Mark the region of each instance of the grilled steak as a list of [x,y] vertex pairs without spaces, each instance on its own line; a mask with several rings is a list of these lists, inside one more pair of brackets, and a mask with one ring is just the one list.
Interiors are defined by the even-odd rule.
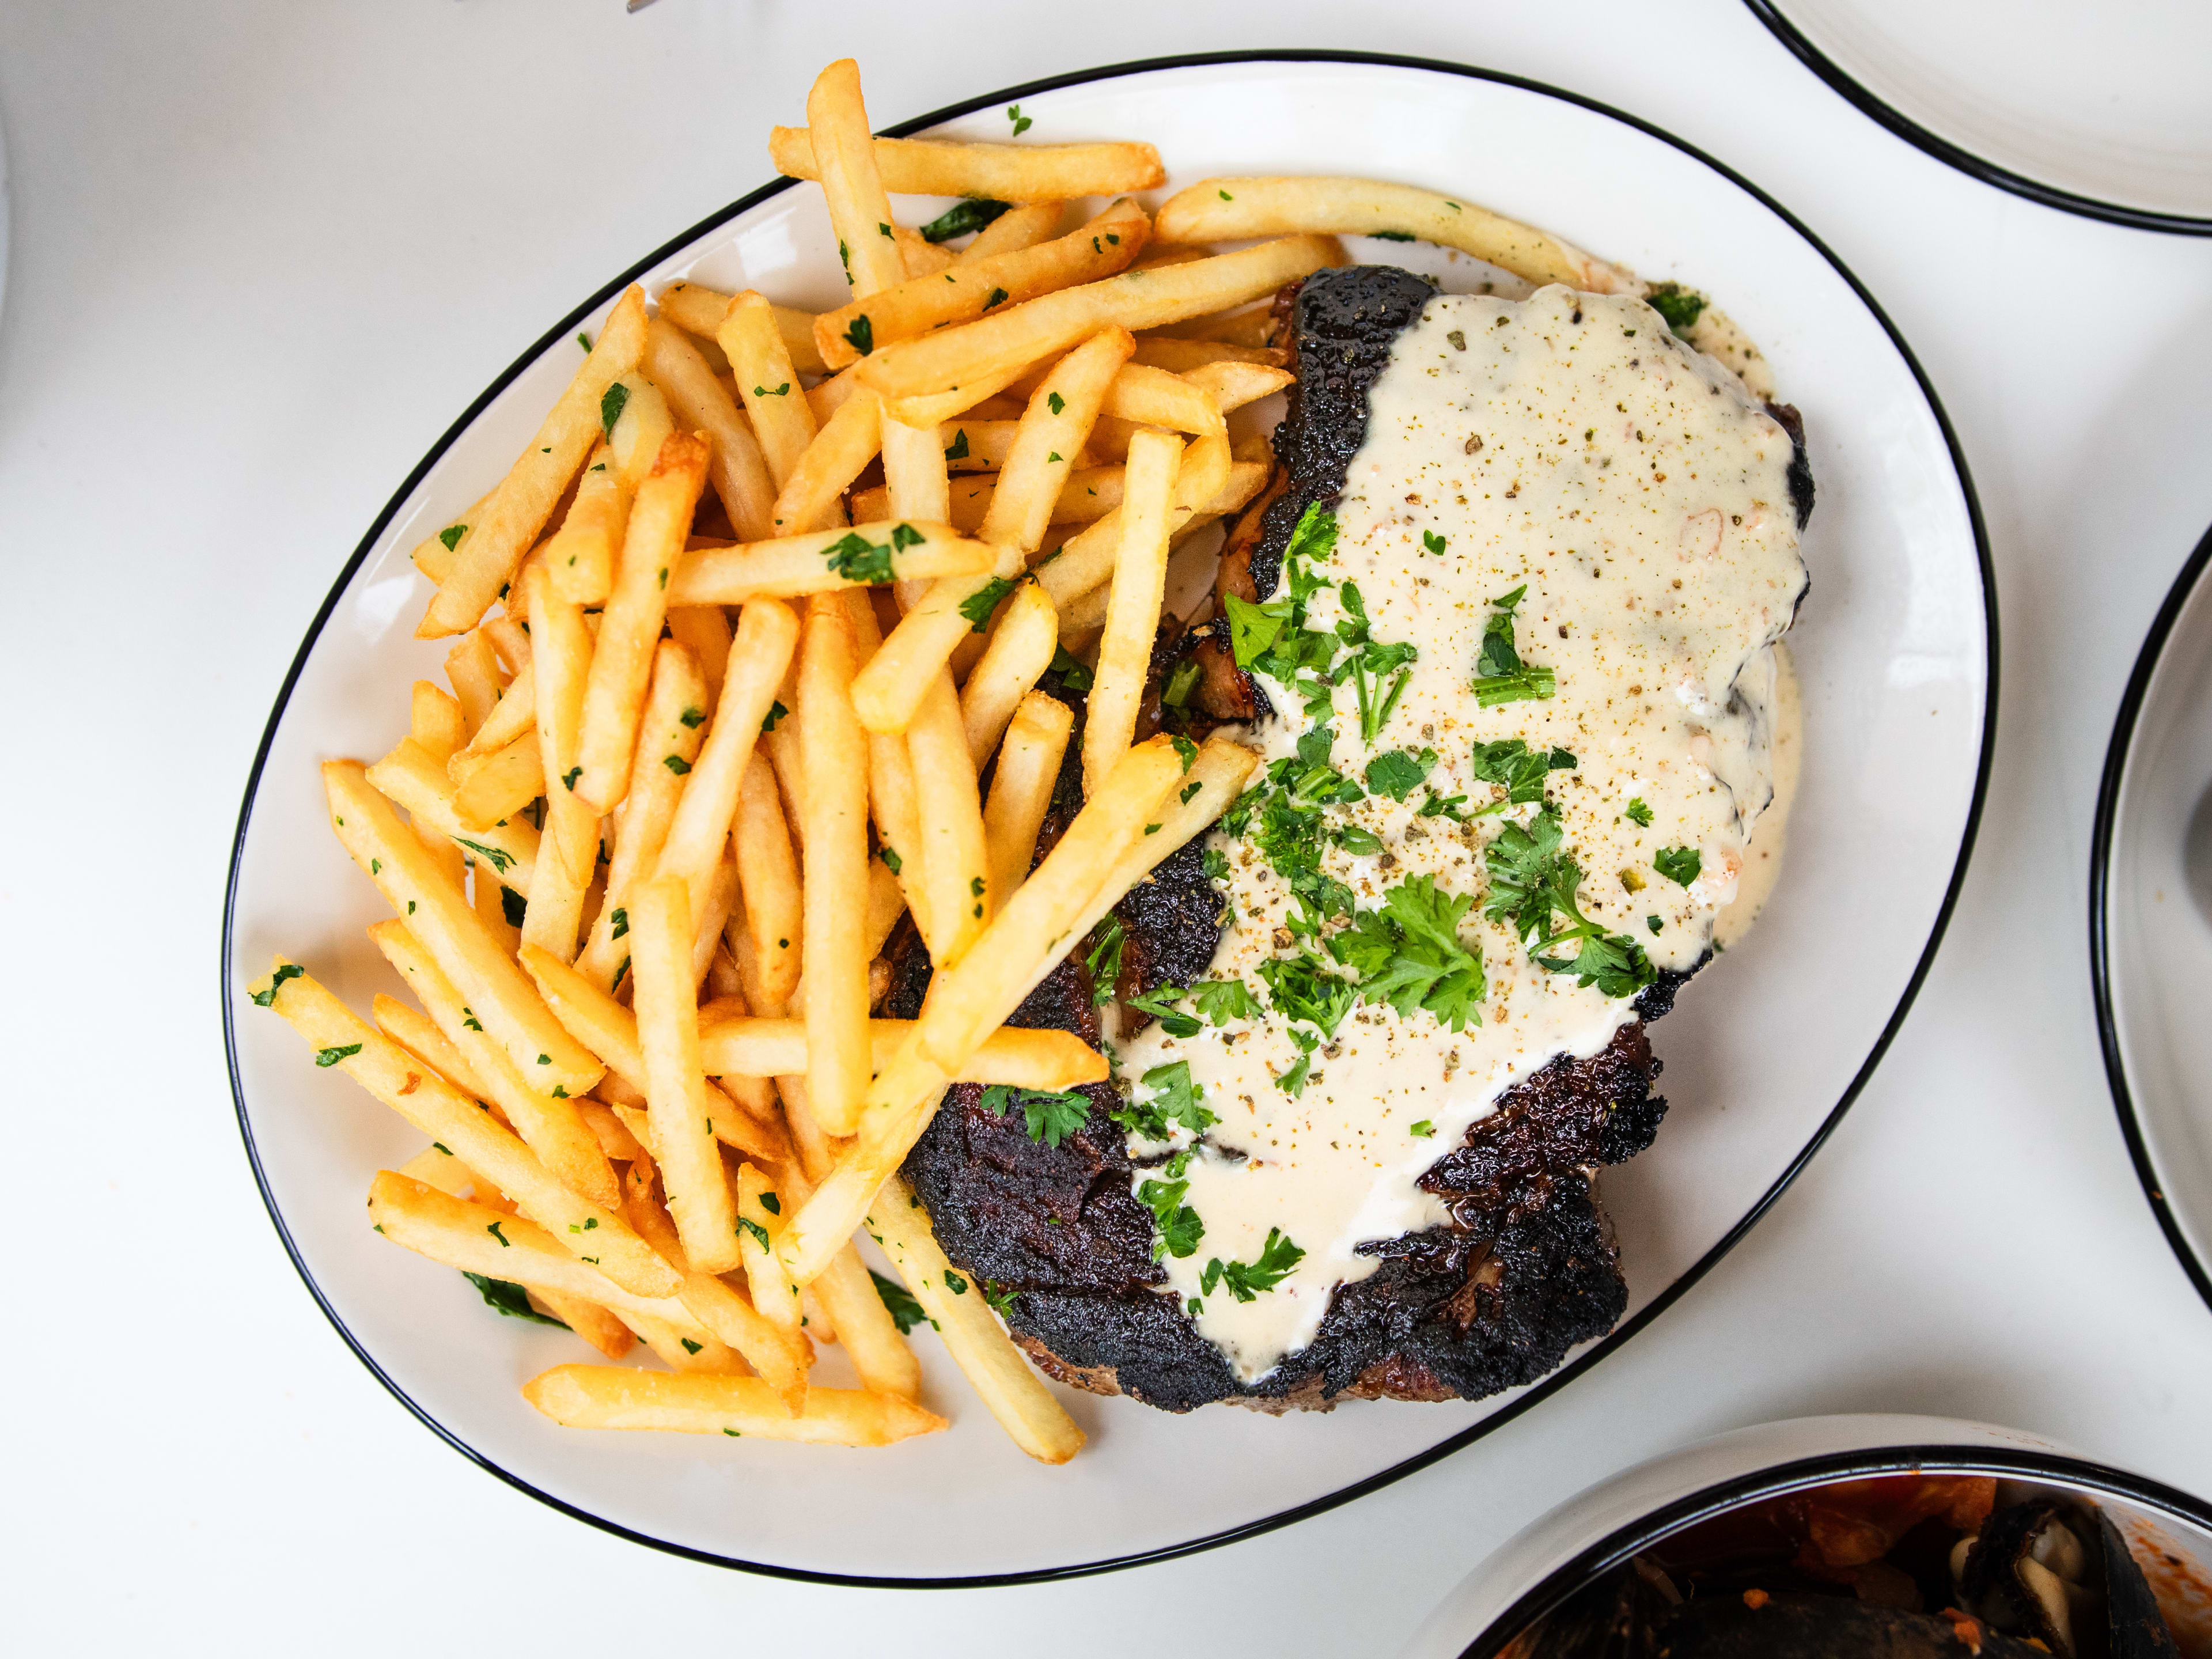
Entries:
[[[1448,1224],[1361,1247],[1381,1263],[1369,1278],[1339,1286],[1312,1341],[1257,1382],[1245,1384],[1167,1291],[1152,1212],[1134,1197],[1125,1133],[1107,1114],[1119,1099],[1111,1084],[1090,1086],[1088,1121],[1056,1146],[1030,1139],[1020,1113],[988,1110],[978,1086],[956,1085],[904,1166],[951,1260],[1002,1307],[1012,1334],[1046,1372],[1074,1385],[1176,1411],[1225,1400],[1269,1411],[1328,1407],[1340,1398],[1474,1399],[1540,1378],[1575,1345],[1610,1330],[1626,1306],[1626,1290],[1594,1173],[1648,1146],[1666,1109],[1644,1022],[1665,1013],[1687,974],[1663,973],[1638,997],[1638,1016],[1589,1060],[1559,1056],[1510,1090],[1420,1181],[1449,1209]],[[1281,297],[1282,340],[1299,375],[1275,440],[1278,476],[1230,538],[1220,591],[1263,599],[1276,589],[1291,534],[1310,504],[1334,501],[1366,432],[1368,389],[1434,290],[1425,280],[1388,267],[1323,271]],[[1085,942],[1040,984],[1009,1023],[1100,1037],[1099,1006],[1205,976],[1223,933],[1223,901],[1202,868],[1202,842],[1182,848],[1115,908],[1121,955],[1114,984],[1094,987]],[[1167,718],[1190,732],[1267,712],[1266,694],[1233,664],[1224,641],[1204,629],[1191,636],[1163,632],[1139,738],[1160,728],[1159,684],[1177,663],[1194,655],[1203,668],[1194,692]],[[902,923],[885,1012],[911,1018],[927,985],[927,956]],[[1080,805],[1079,742],[1071,742],[1037,854],[1040,860]],[[1080,691],[1045,688],[1083,711]],[[1124,1033],[1142,1020],[1124,1009]]]

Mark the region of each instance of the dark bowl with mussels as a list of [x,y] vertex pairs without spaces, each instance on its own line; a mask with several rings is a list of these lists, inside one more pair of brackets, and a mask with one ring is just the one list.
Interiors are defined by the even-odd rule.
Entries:
[[2080,1458],[2035,1437],[1947,1419],[1866,1416],[1793,1420],[1740,1431],[1659,1458],[1590,1489],[1525,1529],[1480,1565],[1424,1626],[1404,1659],[2212,1659],[2212,1504],[2154,1480]]

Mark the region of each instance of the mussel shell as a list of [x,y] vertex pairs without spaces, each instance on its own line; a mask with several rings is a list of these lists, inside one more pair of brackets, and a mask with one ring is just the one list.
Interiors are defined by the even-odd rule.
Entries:
[[[1950,1620],[1832,1595],[1774,1596],[1754,1610],[1738,1595],[1693,1600],[1674,1610],[1661,1627],[1652,1659],[1968,1659],[1970,1651]],[[1980,1632],[1979,1659],[2049,1659],[2042,1650],[1983,1626]]]
[[1668,1613],[1673,1603],[1632,1562],[1591,1583],[1553,1613],[1510,1650],[1513,1659],[1651,1659],[1654,1626]]
[[2110,1659],[2179,1659],[2177,1644],[2142,1572],[2112,1521],[2100,1510],[2097,1516],[2105,1566],[2106,1597]]
[[[1966,1557],[1960,1583],[1964,1605],[2017,1625],[2045,1642],[2053,1653],[2064,1654],[2069,1650],[2035,1595],[2020,1580],[2018,1566],[2046,1526],[2071,1520],[2057,1502],[2036,1498],[1996,1510],[1988,1517]],[[1996,1610],[2008,1610],[2009,1620]]]

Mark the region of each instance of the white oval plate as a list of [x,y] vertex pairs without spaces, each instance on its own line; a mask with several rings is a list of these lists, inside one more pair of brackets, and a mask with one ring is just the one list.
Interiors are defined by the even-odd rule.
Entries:
[[[2141,1561],[2154,1552],[2168,1556],[2175,1570],[2158,1576],[2166,1584],[2201,1583],[2212,1564],[2212,1506],[2158,1481],[2078,1458],[2062,1446],[2020,1431],[1956,1419],[1884,1414],[1854,1414],[1765,1423],[1700,1442],[1624,1471],[1567,1500],[1506,1542],[1474,1569],[1428,1619],[1399,1659],[1493,1659],[1517,1633],[1594,1578],[1682,1528],[1781,1493],[1839,1480],[1903,1473],[1990,1474],[2053,1493],[2083,1498],[2108,1510]],[[2200,1598],[2166,1610],[2203,1617]]]
[[[292,1033],[246,1003],[242,988],[281,948],[310,964],[358,1006],[396,982],[362,933],[379,903],[328,831],[314,767],[326,757],[380,755],[404,730],[410,680],[438,674],[443,648],[410,637],[426,596],[407,553],[500,476],[574,371],[578,328],[595,328],[623,283],[687,276],[826,307],[843,293],[817,191],[771,185],[647,259],[557,325],[470,410],[404,484],[343,570],[281,692],[240,819],[225,939],[225,1007],[240,1118],[270,1207],[310,1287],[364,1360],[422,1420],[496,1474],[579,1516],[665,1548],[773,1572],[878,1583],[1008,1581],[1120,1565],[1238,1537],[1328,1506],[1437,1458],[1561,1384],[1653,1316],[1737,1238],[1800,1167],[1863,1082],[1904,1013],[1947,918],[1981,801],[1993,688],[1994,624],[1978,513],[1947,425],[1915,363],[1865,292],[1796,222],[1740,179],[1662,134],[1569,95],[1445,65],[1286,55],[1127,66],[1002,92],[904,128],[1004,140],[1004,105],[1018,98],[1039,141],[1127,135],[1156,141],[1180,185],[1213,173],[1352,172],[1467,191],[1656,278],[1678,275],[1715,294],[1762,344],[1808,425],[1820,497],[1806,544],[1814,588],[1794,640],[1805,695],[1808,759],[1783,889],[1746,945],[1711,967],[1658,1031],[1674,1109],[1656,1148],[1606,1178],[1632,1292],[1622,1328],[1532,1389],[1474,1404],[1370,1403],[1280,1420],[1218,1407],[1179,1419],[1120,1399],[1068,1398],[1091,1444],[1065,1468],[1035,1466],[1010,1445],[923,1331],[929,1400],[956,1419],[950,1432],[870,1453],[556,1429],[523,1403],[517,1387],[546,1365],[581,1357],[572,1338],[491,1316],[465,1282],[375,1238],[361,1218],[372,1172],[418,1151],[409,1130],[338,1076],[309,1067]],[[1366,258],[1413,252],[1376,241]]]
[[2056,0],[1746,0],[1753,12],[1814,72],[1854,105],[1907,141],[1972,176],[2051,206],[2137,228],[2212,235],[2212,9],[2199,0],[2138,0],[2135,4],[2093,6]]
[[2204,1018],[2203,988],[2212,969],[2212,922],[2191,893],[2183,854],[2199,802],[2212,790],[2212,584],[2202,580],[2212,557],[2210,531],[2187,562],[2154,619],[2123,698],[2108,752],[2094,832],[2090,892],[2093,982],[2108,1079],[2136,1168],[2153,1210],[2199,1294],[2212,1305],[2212,1029]]

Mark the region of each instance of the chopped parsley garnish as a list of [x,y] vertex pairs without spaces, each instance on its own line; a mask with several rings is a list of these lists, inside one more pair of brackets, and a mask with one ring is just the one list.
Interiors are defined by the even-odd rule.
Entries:
[[1474,903],[1473,896],[1455,896],[1437,890],[1432,876],[1410,878],[1385,891],[1382,909],[1356,914],[1352,926],[1332,936],[1327,945],[1332,957],[1359,975],[1358,994],[1363,1001],[1388,1004],[1406,1018],[1422,1008],[1455,1031],[1481,1023],[1480,1006],[1487,990],[1481,956],[1462,944],[1457,928]]
[[1437,762],[1437,751],[1425,747],[1417,756],[1405,750],[1385,750],[1369,762],[1363,776],[1370,791],[1403,802],[1415,787],[1419,787]]
[[1127,1131],[1150,1140],[1166,1140],[1178,1124],[1197,1135],[1219,1121],[1203,1103],[1203,1090],[1192,1079],[1188,1061],[1178,1061],[1147,1071],[1140,1080],[1145,1088],[1154,1091],[1143,1101],[1130,1099],[1109,1109],[1109,1116]]
[[1648,929],[1652,934],[1656,935],[1662,932],[1664,924],[1662,917],[1656,915],[1649,915],[1645,919]]
[[1417,240],[1412,233],[1396,230],[1377,230],[1370,234],[1376,239],[1401,242],[1411,242]]
[[1056,647],[1054,656],[1045,672],[1055,679],[1062,689],[1072,693],[1084,693],[1091,690],[1094,678],[1093,671],[1063,647]]
[[1652,809],[1640,798],[1632,798],[1625,809],[1625,815],[1639,826],[1649,828],[1655,819]]
[[1192,988],[1191,994],[1200,1013],[1217,1028],[1224,1026],[1231,1020],[1257,1018],[1264,1010],[1257,995],[1241,980],[1203,981]]
[[1019,1291],[991,1280],[982,1282],[982,1293],[987,1303],[1003,1321],[1012,1316],[1014,1301]]
[[764,1251],[772,1251],[774,1248],[770,1237],[761,1224],[749,1218],[740,1216],[735,1218],[739,1233],[751,1236],[757,1244]]
[[1018,137],[1032,125],[1031,118],[1021,114],[1018,104],[1007,106],[1006,113],[1012,126],[1012,137]]
[[461,538],[466,532],[468,526],[457,524],[439,532],[438,538],[449,551],[453,550]]
[[586,332],[580,331],[574,337],[582,349],[588,354],[592,349],[591,339]]
[[507,925],[520,928],[523,924],[526,913],[526,900],[524,896],[502,884],[501,888],[501,899],[502,915]]
[[1153,1246],[1153,1261],[1170,1255],[1181,1260],[1193,1255],[1204,1234],[1203,1222],[1194,1210],[1181,1202],[1189,1189],[1188,1180],[1161,1181],[1147,1178],[1138,1185],[1136,1197],[1152,1210],[1160,1233]]
[[761,1205],[772,1215],[781,1215],[781,1206],[779,1196],[775,1192],[764,1190],[759,1195]]
[[287,980],[304,976],[304,969],[297,964],[287,963],[276,969],[265,990],[252,994],[252,1000],[256,1005],[264,1008],[272,1007],[279,988]]
[[1420,1120],[1409,1126],[1409,1133],[1418,1138],[1433,1138],[1436,1132],[1434,1122],[1428,1120]]
[[1273,1226],[1257,1261],[1249,1264],[1210,1259],[1201,1276],[1202,1291],[1208,1295],[1224,1285],[1239,1303],[1252,1303],[1259,1293],[1273,1291],[1304,1257],[1305,1252]]
[[1175,1011],[1174,1005],[1188,994],[1185,988],[1172,984],[1165,984],[1149,993],[1128,999],[1125,1006],[1149,1016],[1158,1021],[1169,1036],[1178,1037],[1196,1036],[1202,1028],[1199,1018]]
[[968,433],[963,427],[957,433],[953,443],[946,448],[945,453],[948,461],[967,459],[970,453]]
[[1095,934],[1085,962],[1093,981],[1093,1005],[1102,1006],[1114,1000],[1114,985],[1119,975],[1125,935],[1124,927],[1119,917],[1109,915]]
[[1698,878],[1701,870],[1702,860],[1700,849],[1689,848],[1662,848],[1652,858],[1653,867],[1662,876],[1686,888]]
[[1011,204],[989,198],[972,198],[958,203],[921,228],[921,234],[926,240],[935,245],[984,228],[1010,210]]
[[779,721],[789,714],[789,709],[778,700],[773,702],[770,709],[764,717],[760,728],[763,734],[774,732]]
[[600,404],[600,413],[603,433],[611,442],[614,428],[625,408],[630,394],[627,386],[617,380],[610,386],[603,395]]
[[490,864],[496,872],[505,874],[516,862],[514,856],[505,850],[458,836],[454,838],[459,845],[478,855]]
[[872,321],[866,314],[861,314],[855,317],[845,331],[843,338],[863,356],[872,354],[873,346]]
[[664,757],[664,764],[672,772],[678,775],[688,775],[692,769],[691,763],[678,755],[670,754]]
[[943,1273],[943,1279],[948,1288],[956,1295],[964,1295],[969,1288],[968,1282],[964,1278],[948,1267]]
[[679,716],[680,723],[689,729],[697,729],[705,720],[705,713],[702,708],[693,708],[685,709]]
[[870,1269],[870,1274],[880,1299],[903,1335],[928,1318],[922,1307],[902,1285]]
[[1271,1007],[1287,1020],[1312,1024],[1330,1038],[1357,1000],[1357,988],[1352,981],[1328,972],[1325,962],[1307,951],[1292,956],[1273,958],[1260,963],[1257,971],[1268,993]]
[[1171,745],[1177,755],[1183,772],[1187,774],[1196,760],[1199,751],[1195,744],[1182,734],[1170,734]]
[[562,781],[568,790],[574,792],[576,781],[580,775],[581,769],[580,765],[573,768],[563,775]]
[[980,1101],[984,1109],[1003,1117],[1010,1106],[1018,1106],[1023,1113],[1028,1138],[1054,1149],[1083,1127],[1089,1117],[1090,1102],[1080,1092],[1045,1092],[1005,1085],[992,1085],[984,1089]]
[[1541,801],[1544,798],[1546,781],[1551,770],[1571,770],[1577,763],[1575,755],[1561,748],[1530,750],[1523,739],[1514,738],[1476,744],[1472,753],[1474,775],[1480,781],[1498,786],[1506,792],[1501,799],[1480,810],[1476,816],[1503,811],[1509,806]]
[[1202,675],[1202,666],[1194,656],[1178,663],[1169,677],[1163,690],[1162,699],[1164,706],[1180,709],[1187,705]]
[[464,1275],[477,1290],[485,1304],[503,1316],[567,1329],[570,1328],[563,1321],[541,1313],[529,1304],[527,1290],[520,1284],[464,1271]]
[[1048,392],[1048,404],[1051,413],[1056,416],[1061,414],[1065,410],[1066,403],[1061,395],[1056,392]]
[[1295,1098],[1301,1095],[1309,1080],[1312,1054],[1321,1040],[1316,1032],[1294,1027],[1288,1032],[1301,1051],[1299,1058],[1288,1070],[1273,1079],[1279,1089]]
[[501,1230],[502,1223],[495,1222],[487,1225],[485,1231],[501,1243],[503,1248],[512,1248],[511,1241],[507,1240]]
[[629,921],[626,908],[618,907],[611,912],[610,939],[617,939],[627,935],[629,929]]
[[1433,532],[1425,531],[1421,536],[1425,551],[1429,554],[1441,556],[1446,550],[1448,538]]
[[1686,337],[1686,331],[1692,327],[1709,302],[1704,295],[1670,282],[1656,285],[1644,296],[1646,303],[1659,313],[1675,334]]
[[960,603],[958,609],[960,615],[970,623],[973,632],[980,634],[985,632],[996,609],[1017,585],[1015,580],[994,576],[986,582],[975,592]]
[[891,846],[885,844],[879,848],[879,855],[888,869],[896,876],[902,872],[902,860]]
[[830,572],[855,584],[877,584],[891,580],[893,574],[891,545],[872,544],[857,532],[851,532],[825,550],[825,557]]
[[315,1055],[314,1063],[319,1067],[327,1068],[361,1053],[362,1046],[360,1042],[349,1045],[329,1047],[319,1049]]
[[1479,654],[1474,688],[1480,707],[1488,708],[1516,701],[1547,700],[1555,695],[1555,675],[1550,667],[1523,664],[1514,643],[1515,611],[1526,592],[1525,584],[1490,602],[1494,611],[1486,623]]
[[[1492,886],[1485,916],[1509,922],[1530,945],[1531,957],[1549,971],[1574,974],[1582,987],[1595,985],[1608,999],[1632,996],[1653,981],[1655,974],[1639,944],[1626,934],[1609,934],[1582,914],[1575,902],[1583,872],[1563,848],[1560,821],[1556,810],[1547,805],[1525,828],[1509,823],[1484,851]],[[1573,959],[1541,954],[1572,942],[1580,947]],[[1554,913],[1566,916],[1566,926],[1553,928]]]
[[763,398],[772,396],[780,397],[787,395],[790,390],[791,383],[787,381],[781,384],[774,389],[769,389],[761,385],[757,385],[753,389],[753,396]]
[[990,290],[985,301],[982,309],[986,312],[1005,302],[1009,298],[1008,292],[1005,289],[994,286]]

